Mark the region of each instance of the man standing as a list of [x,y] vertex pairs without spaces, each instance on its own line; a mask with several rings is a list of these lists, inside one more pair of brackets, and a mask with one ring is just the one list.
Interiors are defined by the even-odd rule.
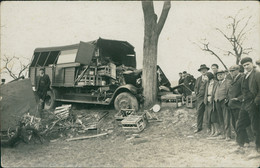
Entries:
[[227,99],[227,94],[230,83],[228,79],[227,81],[225,78],[225,71],[219,71],[215,74],[217,75],[218,83],[219,84],[216,84],[214,99],[214,100],[216,103],[216,110],[217,110],[220,127],[221,127],[223,132],[223,136],[221,136],[227,140],[225,141],[229,141],[231,138],[230,119],[230,115],[229,111],[226,107]]
[[40,68],[39,73],[40,73],[38,77],[37,75],[36,84],[36,91],[38,96],[40,100],[41,105],[41,109],[45,108],[44,107],[45,99],[46,99],[47,91],[49,90],[50,86],[50,79],[48,75],[46,73],[45,75],[45,70],[44,68]]
[[202,64],[198,70],[201,74],[201,76],[197,78],[194,89],[196,95],[196,99],[197,107],[196,106],[197,112],[197,129],[193,132],[196,133],[197,133],[201,131],[202,130],[203,120],[203,119],[205,108],[204,100],[206,87],[207,81],[208,81],[207,72],[210,69],[204,64]]
[[243,77],[243,74],[239,73],[240,67],[239,65],[234,65],[229,68],[229,72],[230,72],[232,77],[232,81],[228,90],[228,108],[230,112],[231,118],[231,122],[233,127],[236,133],[236,124],[241,106],[242,98],[241,86],[241,82]]
[[260,72],[255,70],[254,67],[252,59],[250,57],[246,57],[241,60],[241,64],[242,64],[245,70],[245,75],[242,79],[241,85],[242,97],[242,103],[237,124],[237,138],[236,140],[240,147],[241,150],[244,145],[244,144],[249,142],[248,136],[246,131],[246,127],[250,126],[251,123],[251,128],[255,137],[256,150],[259,154],[260,152]]
[[215,80],[217,79],[216,72],[217,74],[219,66],[216,64],[212,64],[211,67],[211,69],[213,73]]

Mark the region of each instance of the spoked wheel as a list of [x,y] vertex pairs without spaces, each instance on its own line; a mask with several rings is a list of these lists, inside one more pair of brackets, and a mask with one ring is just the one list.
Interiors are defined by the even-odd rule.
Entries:
[[139,108],[138,102],[135,96],[130,93],[126,92],[122,92],[124,93],[121,93],[116,97],[114,102],[114,106],[117,111],[120,111],[122,109],[135,109],[137,111]]

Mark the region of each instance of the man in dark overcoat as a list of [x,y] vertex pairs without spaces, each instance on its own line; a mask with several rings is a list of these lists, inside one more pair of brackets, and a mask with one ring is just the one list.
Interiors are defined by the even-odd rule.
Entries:
[[44,68],[40,68],[39,73],[39,74],[36,79],[36,83],[35,86],[36,92],[40,100],[42,110],[44,107],[45,100],[46,98],[47,92],[50,88],[50,79],[48,75],[46,73],[45,75],[45,70]]
[[260,72],[255,69],[254,66],[252,59],[250,57],[246,57],[241,60],[241,65],[243,65],[245,71],[245,75],[242,79],[241,85],[242,99],[242,103],[241,108],[239,113],[239,117],[237,123],[237,136],[236,140],[240,147],[240,149],[243,148],[244,144],[249,142],[248,136],[246,131],[246,127],[251,126],[251,128],[255,137],[256,150],[259,154],[260,152]]
[[197,78],[194,89],[194,91],[196,95],[196,100],[197,118],[197,129],[193,132],[196,133],[197,133],[201,131],[202,130],[203,120],[205,108],[204,100],[205,94],[206,86],[208,79],[207,75],[206,75],[209,69],[205,64],[202,64],[198,70],[201,74],[201,76]]
[[229,68],[229,71],[232,77],[232,83],[231,81],[230,86],[228,89],[228,108],[230,112],[231,120],[232,125],[236,133],[236,124],[241,106],[242,100],[241,83],[244,74],[243,74],[239,72],[240,68],[240,66],[238,65],[234,65]]

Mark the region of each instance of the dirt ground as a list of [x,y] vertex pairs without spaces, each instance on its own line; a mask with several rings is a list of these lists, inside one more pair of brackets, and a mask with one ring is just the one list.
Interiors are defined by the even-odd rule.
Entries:
[[[244,154],[240,154],[232,152],[236,147],[234,140],[228,142],[219,139],[211,140],[207,139],[207,134],[205,128],[201,133],[195,134],[193,132],[195,128],[192,127],[196,121],[195,109],[188,109],[183,107],[179,108],[175,108],[171,102],[163,105],[161,111],[153,114],[159,118],[160,122],[150,122],[145,129],[137,137],[130,136],[133,134],[125,133],[114,119],[115,111],[109,108],[109,115],[102,119],[98,129],[100,133],[107,131],[108,128],[114,131],[108,135],[96,138],[74,141],[67,141],[60,139],[54,142],[45,141],[44,144],[34,143],[27,144],[21,143],[15,148],[2,148],[1,155],[1,163],[3,167],[260,167],[260,158],[248,159],[247,157],[250,152],[254,150],[254,143],[250,143],[250,146],[246,148]],[[84,111],[89,112],[107,110],[106,107],[93,107]],[[93,130],[92,132],[88,134],[93,134]]]

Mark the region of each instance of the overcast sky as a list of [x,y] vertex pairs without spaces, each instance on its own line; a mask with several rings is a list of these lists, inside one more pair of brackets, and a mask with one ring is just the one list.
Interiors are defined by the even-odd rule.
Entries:
[[[100,37],[110,39],[129,41],[135,48],[138,68],[142,68],[143,37],[144,35],[144,23],[141,2],[135,2],[131,1],[123,2],[106,2],[102,1],[98,2],[79,1],[47,2],[15,2],[9,1],[1,3],[1,56],[5,55],[10,56],[14,55],[31,59],[34,49],[38,47],[47,47],[74,44],[83,41],[89,41],[94,40]],[[249,55],[255,60],[260,58],[260,19],[259,15],[260,11],[260,4],[256,1],[247,2],[239,1],[236,2],[232,1],[209,2],[201,1],[196,2],[178,1],[172,1],[172,6],[165,24],[160,36],[158,48],[158,63],[161,67],[170,81],[175,81],[179,78],[178,73],[185,70],[197,77],[199,76],[198,69],[200,65],[204,63],[209,66],[213,63],[221,64],[215,57],[204,52],[197,46],[194,43],[206,38],[212,46],[225,49],[229,49],[229,44],[223,36],[215,30],[216,27],[220,28],[227,32],[226,26],[228,22],[227,16],[234,16],[241,8],[240,18],[253,15],[249,26],[254,26],[245,43],[245,47],[253,47],[253,52]],[[235,64],[235,57],[231,56],[225,56],[216,48],[214,48],[224,61],[228,67]],[[155,10],[159,17],[163,2],[155,2]]]

